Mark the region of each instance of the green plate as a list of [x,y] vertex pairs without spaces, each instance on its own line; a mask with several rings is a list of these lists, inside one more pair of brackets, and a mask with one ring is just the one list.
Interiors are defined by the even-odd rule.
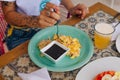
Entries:
[[91,40],[87,34],[79,29],[72,26],[63,25],[59,25],[59,34],[70,36],[74,38],[77,38],[82,46],[80,53],[80,56],[74,59],[72,59],[68,56],[66,56],[61,60],[57,63],[56,64],[52,62],[48,59],[45,57],[41,57],[40,54],[41,54],[39,49],[38,46],[37,46],[40,41],[43,40],[50,38],[52,38],[54,34],[55,34],[57,30],[56,26],[50,27],[42,30],[38,32],[34,35],[30,41],[29,45],[28,46],[28,52],[31,59],[37,66],[42,67],[46,67],[49,71],[60,72],[70,71],[81,67],[87,63],[89,61],[93,54],[93,44]]

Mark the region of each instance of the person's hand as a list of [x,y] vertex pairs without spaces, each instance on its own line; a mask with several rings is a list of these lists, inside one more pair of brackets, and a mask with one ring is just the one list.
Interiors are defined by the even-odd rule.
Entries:
[[69,11],[71,15],[76,15],[82,19],[86,18],[85,17],[89,12],[88,8],[83,4],[79,4],[77,5],[71,9]]
[[39,24],[41,28],[43,28],[47,27],[52,26],[57,23],[57,22],[60,18],[60,12],[59,7],[51,3],[47,3],[45,8],[40,12],[39,20]]

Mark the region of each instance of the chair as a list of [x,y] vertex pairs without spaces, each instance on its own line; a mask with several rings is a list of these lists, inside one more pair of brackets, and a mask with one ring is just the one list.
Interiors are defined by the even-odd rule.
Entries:
[[3,43],[4,45],[3,41],[5,37],[5,32],[7,24],[5,20],[4,19],[3,13],[1,7],[1,2],[0,5],[0,55],[4,54],[4,50]]

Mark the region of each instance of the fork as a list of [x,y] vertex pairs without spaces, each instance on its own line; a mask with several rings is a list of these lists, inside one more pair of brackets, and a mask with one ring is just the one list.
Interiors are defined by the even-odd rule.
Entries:
[[[116,18],[120,16],[120,13],[118,13],[110,20],[108,20],[108,23],[113,23]],[[114,26],[114,27],[118,26],[119,23],[120,25],[120,21]]]
[[120,16],[120,13],[118,13],[109,21],[107,22],[112,23],[113,23],[115,19],[119,16]]
[[59,32],[58,28],[60,21],[59,19],[55,25],[56,25],[56,34],[59,39],[59,37],[58,32],[59,34]]
[[[116,18],[120,16],[120,13],[118,13],[112,18],[110,23],[114,23],[113,22]],[[111,48],[115,51],[118,52],[116,46],[116,44],[113,44]],[[114,28],[118,26],[120,24],[120,20],[114,27]]]
[[[120,13],[118,13],[114,16],[113,20],[118,17],[120,16]],[[120,20],[119,22],[113,27],[117,27],[120,23]]]

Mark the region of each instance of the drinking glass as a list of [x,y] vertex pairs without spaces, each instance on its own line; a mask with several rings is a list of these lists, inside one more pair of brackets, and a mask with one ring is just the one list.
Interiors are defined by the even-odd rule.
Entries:
[[105,23],[97,23],[95,26],[94,40],[95,47],[99,49],[102,49],[107,48],[111,41],[111,39],[112,35],[115,30],[111,24]]

